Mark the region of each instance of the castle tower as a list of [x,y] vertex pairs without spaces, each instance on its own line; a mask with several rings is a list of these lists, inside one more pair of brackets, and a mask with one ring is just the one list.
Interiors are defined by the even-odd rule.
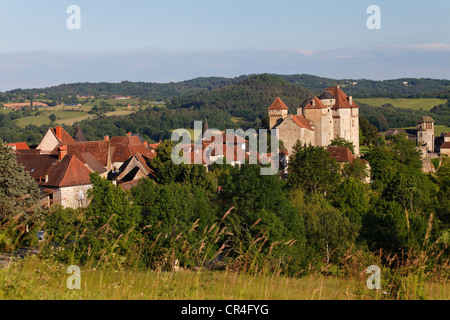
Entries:
[[433,152],[434,150],[434,122],[435,122],[432,118],[428,116],[424,116],[419,120],[418,124],[417,139],[417,143],[420,145],[426,145],[427,147],[428,152]]
[[273,103],[268,109],[268,113],[270,120],[270,129],[274,128],[277,125],[283,120],[287,117],[289,109],[282,100],[278,97],[277,97],[275,101]]
[[306,118],[312,121],[314,125],[315,131],[314,145],[326,147],[330,144],[334,137],[333,125],[333,121],[331,109],[331,105],[326,105],[321,102],[323,101],[316,97],[313,97],[303,108],[303,113]]

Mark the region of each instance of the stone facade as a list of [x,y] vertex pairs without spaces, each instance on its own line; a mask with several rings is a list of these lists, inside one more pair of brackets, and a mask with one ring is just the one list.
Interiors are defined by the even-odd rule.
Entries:
[[92,188],[92,185],[82,185],[66,187],[63,187],[56,189],[53,195],[53,205],[61,205],[66,208],[71,208],[75,209],[88,206],[88,202],[87,191]]
[[353,102],[353,98],[346,95],[342,91],[339,86],[327,88],[319,97],[309,98],[297,108],[297,115],[289,115],[287,106],[278,97],[268,110],[271,129],[275,128],[279,129],[280,139],[290,155],[292,153],[293,147],[299,139],[302,144],[326,147],[330,145],[331,141],[337,138],[342,138],[353,143],[356,156],[359,155],[359,107]]

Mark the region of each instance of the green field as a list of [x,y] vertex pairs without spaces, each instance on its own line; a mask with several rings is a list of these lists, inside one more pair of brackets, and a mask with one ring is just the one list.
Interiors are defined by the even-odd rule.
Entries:
[[[51,114],[55,115],[57,119],[54,124],[61,124],[72,125],[77,122],[80,122],[87,119],[92,119],[96,116],[87,112],[92,108],[89,106],[83,106],[81,107],[58,107],[40,108],[41,114],[36,116],[26,117],[15,120],[16,124],[21,127],[25,127],[30,124],[38,126],[45,125],[49,125],[51,122],[49,118]],[[137,110],[123,110],[119,108],[115,111],[106,113],[106,116],[123,115],[131,114]]]
[[441,135],[441,133],[448,133],[450,132],[450,128],[449,126],[441,125],[435,125],[435,135],[436,137]]
[[379,107],[389,103],[398,108],[407,108],[411,109],[418,110],[422,109],[427,111],[431,109],[435,106],[446,103],[448,101],[445,99],[425,99],[427,98],[419,99],[411,99],[403,98],[399,99],[379,98],[369,98],[365,99],[355,99],[355,102],[369,105]]

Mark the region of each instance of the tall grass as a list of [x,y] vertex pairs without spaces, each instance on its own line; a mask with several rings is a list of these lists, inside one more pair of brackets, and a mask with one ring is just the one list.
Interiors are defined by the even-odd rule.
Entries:
[[[107,238],[109,221],[101,228],[95,231],[96,237],[109,244],[96,255],[92,252],[95,248],[87,247],[89,260],[81,265],[81,290],[71,290],[67,288],[67,266],[79,263],[76,259],[77,242],[63,248],[51,247],[51,236],[40,245],[41,254],[18,259],[6,268],[0,269],[0,299],[58,299],[169,300],[176,299],[203,300],[207,299],[248,300],[269,300],[378,299],[450,299],[450,285],[448,281],[450,270],[447,246],[439,241],[427,246],[428,236],[422,248],[396,254],[386,253],[381,250],[375,254],[353,247],[335,264],[312,265],[298,277],[289,277],[283,272],[290,259],[275,252],[293,244],[292,240],[270,244],[263,229],[246,247],[230,248],[224,238],[233,236],[223,223],[232,210],[232,207],[219,222],[198,231],[198,220],[187,234],[179,234],[169,241],[170,245],[163,248],[157,247],[163,236],[158,235],[152,244],[138,243],[123,255],[117,250],[118,244],[129,236],[130,232]],[[365,284],[369,276],[366,272],[368,265],[381,266],[382,290],[369,290]],[[2,225],[3,234],[23,239],[20,222]],[[84,227],[76,234],[76,239],[82,239],[88,232]],[[189,241],[191,233],[199,233],[198,241]],[[62,262],[61,255],[67,256],[67,250],[72,250],[68,261]],[[22,245],[21,241],[14,240],[11,245]],[[144,260],[152,262],[144,266],[139,262]],[[143,257],[144,251],[148,256]]]

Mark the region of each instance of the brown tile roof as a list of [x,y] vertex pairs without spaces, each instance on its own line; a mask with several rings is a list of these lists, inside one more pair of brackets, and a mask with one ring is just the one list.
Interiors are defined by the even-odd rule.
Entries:
[[359,108],[359,106],[353,101],[350,105],[349,97],[341,90],[339,86],[335,86],[333,87],[329,87],[324,91],[328,91],[336,98],[336,102],[335,105],[331,108],[335,109],[346,108]]
[[97,172],[100,174],[104,173],[104,172],[108,171],[92,154],[88,153],[82,153],[81,156],[80,160],[89,167],[92,171]]
[[110,145],[109,141],[101,140],[103,141],[94,141],[80,142],[72,144],[67,145],[67,155],[73,155],[80,159],[83,163],[87,163],[85,158],[81,155],[87,153],[91,154],[103,167],[108,167],[109,149]]
[[[22,154],[16,154],[18,163],[24,166],[25,170],[29,173],[31,177],[35,179],[38,184],[43,187],[62,187],[80,185],[90,184],[90,179],[89,175],[92,171],[87,168],[77,157],[69,155],[64,157],[61,161],[58,161],[56,157],[52,155],[30,154]],[[48,181],[45,183],[45,177],[48,176]]]
[[348,162],[352,163],[355,159],[355,158],[351,152],[347,147],[343,147],[331,146],[327,148],[327,149],[335,159],[339,162]]
[[321,100],[316,97],[314,97],[308,102],[304,108],[307,109],[324,109],[328,108],[321,102]]
[[278,97],[277,97],[273,103],[268,109],[269,110],[287,110],[289,109],[282,100]]
[[450,149],[450,142],[445,142],[441,145],[440,149]]
[[113,149],[112,156],[112,162],[124,162],[135,154],[139,153],[151,159],[155,157],[155,153],[151,149],[146,147],[139,138],[138,136],[133,136],[129,135],[124,137],[115,137],[111,138],[110,142]]
[[25,170],[40,184],[40,180],[41,182],[49,172],[52,166],[55,165],[58,161],[56,157],[51,155],[32,154],[24,153],[17,153],[16,155],[18,163],[24,166]]
[[292,118],[293,122],[300,127],[305,128],[309,130],[314,131],[314,129],[310,120],[301,115],[293,115]]
[[71,155],[67,155],[60,161],[58,161],[56,165],[54,165],[49,173],[49,181],[43,185],[50,187],[65,187],[72,186],[85,185],[90,184],[90,174],[92,171],[87,168],[76,156]]

